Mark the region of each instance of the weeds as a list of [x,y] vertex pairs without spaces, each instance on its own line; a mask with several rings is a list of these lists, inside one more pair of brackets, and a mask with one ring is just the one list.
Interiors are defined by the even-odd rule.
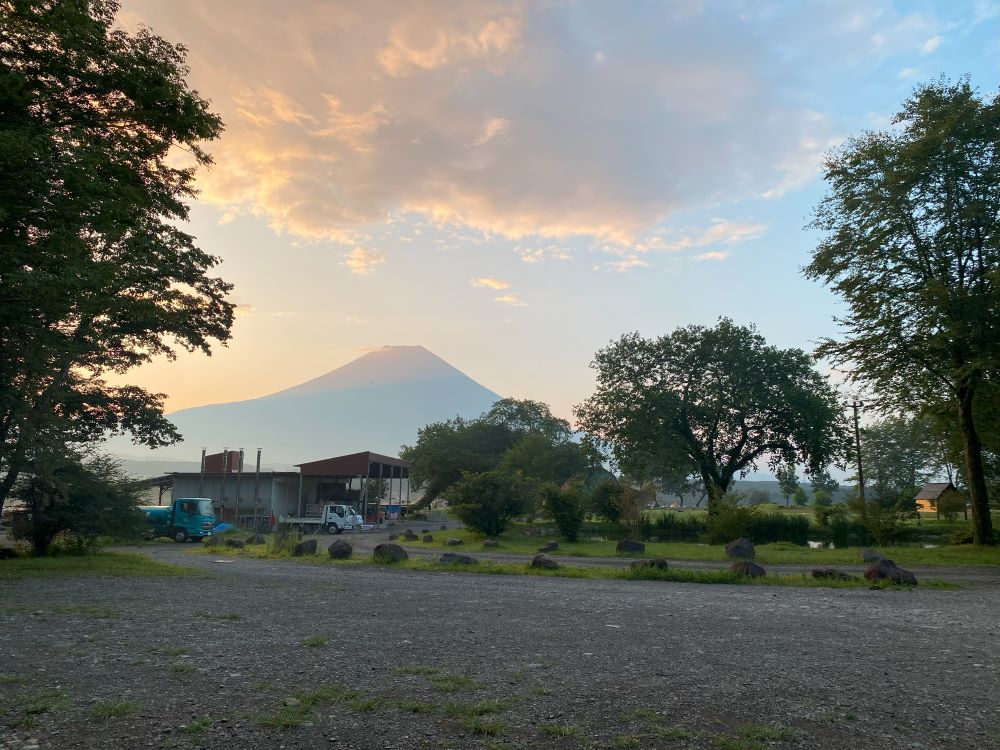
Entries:
[[781,742],[795,739],[796,735],[792,730],[784,727],[775,727],[768,725],[746,725],[740,728],[739,733],[742,738],[753,741],[768,742]]
[[472,677],[465,675],[445,673],[430,676],[430,681],[435,690],[441,693],[470,692],[485,689],[485,686],[475,681]]
[[487,736],[500,736],[506,734],[506,724],[497,720],[490,720],[477,717],[472,717],[462,720],[460,723],[466,730],[473,734]]
[[106,721],[115,718],[121,718],[133,715],[140,709],[138,704],[130,701],[114,702],[99,702],[94,705],[91,710],[91,717],[96,720],[102,720]]
[[324,646],[329,643],[329,638],[321,635],[316,635],[304,639],[301,644],[303,647],[316,648]]
[[180,731],[191,734],[198,734],[211,727],[214,722],[212,719],[207,716],[203,716],[178,727]]
[[558,737],[580,737],[581,733],[580,729],[574,726],[560,725],[553,725],[545,724],[538,727],[539,731],[545,734]]
[[181,663],[175,663],[170,665],[169,670],[172,673],[180,675],[192,673],[198,669],[194,664],[179,662]]

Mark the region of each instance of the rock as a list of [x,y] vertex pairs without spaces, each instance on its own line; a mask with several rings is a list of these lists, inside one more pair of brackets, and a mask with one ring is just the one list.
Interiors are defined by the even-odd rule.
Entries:
[[485,548],[495,548],[499,546],[499,541],[492,539],[485,539],[481,545]]
[[560,565],[555,561],[543,554],[536,554],[530,563],[530,567],[534,568],[551,569],[557,569]]
[[744,538],[739,538],[727,544],[725,548],[727,557],[738,559],[751,559],[755,558],[755,552],[754,545],[748,540]]
[[863,548],[859,550],[859,559],[863,562],[872,562],[872,563],[884,560],[886,556],[874,549]]
[[377,545],[373,551],[373,561],[380,564],[390,564],[402,561],[408,559],[408,555],[404,549],[396,544],[385,543]]
[[422,538],[422,541],[426,543],[428,542],[432,542],[434,537],[430,534],[424,534]]
[[747,560],[742,560],[734,563],[731,567],[731,571],[739,575],[753,578],[762,577],[766,575],[764,568],[754,562]]
[[407,530],[404,535],[404,539],[408,541],[414,541],[418,538],[416,534],[411,530]]
[[318,546],[316,539],[305,540],[294,545],[292,553],[294,557],[297,557],[316,554]]
[[478,560],[472,556],[457,553],[447,552],[442,554],[439,560],[440,563],[467,565],[478,564]]
[[246,544],[251,545],[255,545],[266,544],[266,538],[261,534],[255,534],[246,540]]
[[834,568],[818,568],[812,570],[812,578],[817,579],[846,580],[853,580],[855,577]]
[[650,568],[660,570],[668,570],[668,560],[661,558],[655,558],[657,559],[643,560],[636,560],[631,563],[631,569],[635,570],[636,569]]
[[423,534],[428,534],[430,533],[430,529],[425,529],[427,528],[421,530],[422,535]]
[[332,559],[349,559],[353,553],[353,548],[351,544],[344,540],[337,540],[329,545],[328,550],[329,557]]
[[628,554],[641,553],[645,551],[645,544],[636,540],[630,539],[624,539],[617,541],[616,550],[619,554]]
[[448,546],[457,546],[463,544],[463,540],[456,538],[447,538],[444,543]]
[[559,545],[557,541],[549,541],[542,545],[538,550],[538,552],[550,552],[555,551],[559,549]]
[[440,526],[440,530],[445,531],[443,530],[447,530],[448,527],[447,524],[443,524]]
[[238,539],[227,538],[225,541],[225,546],[231,548],[242,549],[246,546],[244,540]]
[[288,697],[283,700],[283,704],[288,707],[297,707],[301,705],[300,701],[293,697]]
[[917,580],[914,574],[910,571],[899,568],[892,560],[886,559],[882,559],[874,564],[864,573],[864,577],[870,581],[890,580],[892,584],[903,585],[917,585]]

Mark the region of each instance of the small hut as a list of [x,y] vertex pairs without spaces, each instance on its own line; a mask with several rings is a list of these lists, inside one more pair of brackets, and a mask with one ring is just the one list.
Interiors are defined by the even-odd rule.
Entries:
[[915,499],[918,512],[940,512],[940,505],[943,501],[946,505],[951,501],[955,504],[960,503],[964,507],[961,495],[950,481],[943,483],[927,483],[922,486]]

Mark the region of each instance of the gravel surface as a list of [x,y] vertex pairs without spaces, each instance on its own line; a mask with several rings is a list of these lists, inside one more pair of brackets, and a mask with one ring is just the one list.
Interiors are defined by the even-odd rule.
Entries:
[[[1000,615],[996,579],[959,591],[890,591],[801,589],[426,573],[365,566],[329,566],[192,555],[179,545],[152,545],[147,554],[199,569],[188,578],[32,579],[6,584],[0,590],[0,725],[0,749],[67,748],[606,748],[1000,748]],[[739,739],[741,734],[763,737],[762,724],[780,741]],[[302,643],[313,635],[330,639],[312,648]],[[298,727],[266,726],[282,718]]]

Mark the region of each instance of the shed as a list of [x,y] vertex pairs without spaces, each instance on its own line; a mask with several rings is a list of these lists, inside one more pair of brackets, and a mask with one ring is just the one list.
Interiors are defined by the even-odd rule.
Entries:
[[405,483],[405,497],[409,497],[409,475],[410,463],[401,459],[367,451],[296,464],[300,471],[299,500],[299,514],[305,516],[316,514],[325,504],[340,503],[357,506],[366,519],[377,520],[381,497],[369,497],[371,484],[368,480],[382,480],[387,501],[391,504],[394,493],[397,503],[402,504]]
[[946,501],[953,498],[960,499],[961,495],[951,482],[945,482],[943,483],[928,483],[923,485],[916,496],[915,501],[918,512],[934,512],[939,510],[939,504],[942,500]]

